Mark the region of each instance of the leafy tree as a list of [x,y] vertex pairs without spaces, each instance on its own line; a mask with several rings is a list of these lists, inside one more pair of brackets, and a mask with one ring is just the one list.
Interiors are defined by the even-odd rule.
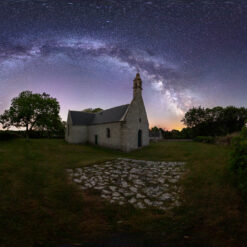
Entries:
[[59,116],[60,107],[58,101],[54,98],[50,97],[50,95],[45,93],[41,94],[35,94],[30,91],[22,91],[18,97],[13,98],[11,104],[10,109],[5,111],[0,117],[0,122],[3,126],[3,128],[8,128],[12,126],[19,128],[24,127],[26,131],[26,137],[29,137],[29,132],[35,129],[48,131],[50,132],[56,130],[61,124],[61,120]]
[[191,128],[183,128],[180,132],[182,140],[183,139],[191,139],[193,137],[193,133]]
[[150,130],[153,132],[159,132],[160,129],[156,126],[155,126]]
[[219,107],[210,108],[205,108],[199,107],[190,109],[185,115],[182,121],[187,127],[191,129],[192,136],[209,136],[224,135],[238,131],[244,126],[245,121],[247,118],[247,109],[242,107],[238,108],[233,106],[229,106],[225,108]]
[[201,123],[205,121],[206,116],[206,112],[205,109],[200,107],[196,108],[194,108],[194,107],[187,112],[182,120],[183,123],[188,127],[194,127]]
[[163,137],[163,130],[162,129],[157,127],[158,126],[153,126],[155,127],[151,128],[150,132],[150,136],[157,137]]
[[87,108],[83,110],[83,112],[94,113],[95,113],[103,111],[103,109],[99,108],[93,108],[95,109],[91,108]]

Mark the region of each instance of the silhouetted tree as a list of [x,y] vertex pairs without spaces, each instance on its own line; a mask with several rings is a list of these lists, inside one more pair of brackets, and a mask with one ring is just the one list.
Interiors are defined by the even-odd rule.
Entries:
[[91,108],[87,108],[83,110],[83,112],[94,113],[95,113],[103,111],[103,109],[99,108],[93,108],[95,109]]
[[30,91],[25,91],[20,93],[18,97],[13,98],[11,104],[10,109],[5,111],[0,117],[0,121],[4,128],[8,128],[12,126],[19,128],[24,127],[26,131],[26,137],[29,137],[29,132],[35,129],[41,129],[45,131],[51,132],[56,130],[56,129],[61,127],[61,120],[59,116],[60,107],[58,101],[54,98],[50,97],[50,95],[45,93],[41,94],[35,94]]
[[240,131],[244,124],[247,117],[247,109],[243,107],[239,108],[233,106],[229,106],[225,108],[217,106],[219,107],[209,108],[205,108],[199,107],[190,109],[185,115],[182,121],[187,127],[191,129],[191,133],[194,137],[197,136],[208,136],[225,135],[236,131]]

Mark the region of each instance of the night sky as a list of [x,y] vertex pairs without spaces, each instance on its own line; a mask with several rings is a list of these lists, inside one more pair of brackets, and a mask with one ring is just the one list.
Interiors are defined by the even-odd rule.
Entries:
[[10,101],[22,91],[29,90],[36,92],[46,92],[57,98],[61,106],[61,117],[66,120],[68,109],[75,110],[81,110],[91,107],[100,107],[104,109],[131,102],[132,97],[132,83],[137,71],[140,72],[143,82],[143,96],[150,124],[169,129],[178,129],[182,127],[181,120],[185,112],[193,106],[202,106],[206,107],[234,105],[247,107],[247,0],[207,0],[96,0],[0,0],[0,114],[10,106]]

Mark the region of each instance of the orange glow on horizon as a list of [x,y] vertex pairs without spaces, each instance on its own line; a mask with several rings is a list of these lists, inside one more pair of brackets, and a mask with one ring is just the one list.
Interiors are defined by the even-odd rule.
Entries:
[[177,130],[181,131],[182,129],[186,127],[187,126],[185,126],[181,123],[176,123],[178,122],[172,123],[170,123],[166,125],[162,124],[160,124],[150,121],[149,126],[150,129],[156,126],[156,127],[161,128],[165,130],[171,131],[172,130]]

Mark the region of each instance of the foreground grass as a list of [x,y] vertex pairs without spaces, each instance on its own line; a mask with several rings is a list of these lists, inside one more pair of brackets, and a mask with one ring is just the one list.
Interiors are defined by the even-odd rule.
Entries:
[[[228,167],[229,151],[227,147],[190,142],[165,142],[153,144],[148,147],[127,154],[98,147],[83,145],[70,145],[61,140],[20,140],[6,142],[0,142],[0,246],[61,246],[67,244],[79,244],[83,246],[199,246],[245,246],[247,238],[246,219],[246,208],[245,204],[232,184],[232,179]],[[138,210],[128,206],[121,207],[103,202],[94,191],[82,194],[75,185],[70,183],[67,179],[65,168],[80,167],[94,163],[116,158],[119,157],[128,157],[138,159],[173,161],[187,161],[188,171],[181,182],[184,189],[182,206],[169,212],[164,212],[157,210]]]

